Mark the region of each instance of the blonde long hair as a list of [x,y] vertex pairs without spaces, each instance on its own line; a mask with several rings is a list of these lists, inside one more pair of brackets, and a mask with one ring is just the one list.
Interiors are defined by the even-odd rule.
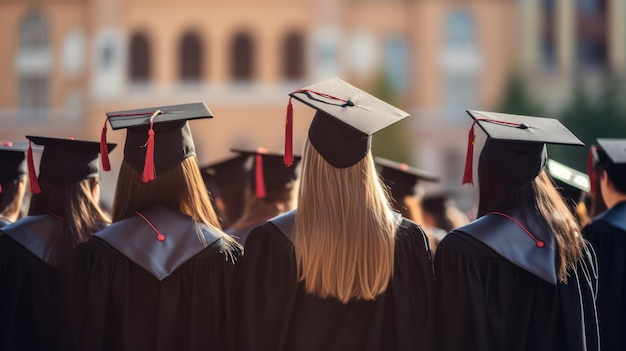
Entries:
[[299,279],[305,286],[307,292],[323,298],[333,297],[344,303],[354,298],[360,300],[372,300],[385,291],[393,274],[394,264],[395,232],[397,227],[387,195],[377,174],[371,152],[356,164],[347,168],[335,168],[325,161],[307,139],[304,150],[301,180],[293,236]]
[[[113,221],[116,222],[135,215],[137,211],[143,210],[153,206],[162,206],[189,216],[195,221],[217,229],[221,229],[217,215],[213,208],[209,198],[208,192],[201,175],[196,157],[192,156],[185,159],[178,165],[158,176],[155,180],[145,183],[141,183],[141,173],[137,171],[125,161],[122,164],[118,179],[113,208]],[[222,238],[231,244],[240,247],[234,239],[225,234]],[[198,237],[204,243],[204,237]]]

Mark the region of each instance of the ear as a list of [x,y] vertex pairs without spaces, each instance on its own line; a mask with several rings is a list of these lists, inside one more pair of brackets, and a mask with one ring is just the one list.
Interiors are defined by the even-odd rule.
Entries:
[[613,184],[606,170],[602,170],[601,174],[600,175],[600,182],[601,186],[605,189],[609,189],[613,187]]

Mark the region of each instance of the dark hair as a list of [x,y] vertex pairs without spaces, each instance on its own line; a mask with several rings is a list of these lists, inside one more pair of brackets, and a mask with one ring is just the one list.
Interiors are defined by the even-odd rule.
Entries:
[[554,186],[544,170],[532,181],[519,186],[509,186],[498,176],[493,167],[484,161],[482,155],[479,161],[479,181],[481,185],[479,189],[480,195],[478,213],[478,217],[483,216],[489,212],[496,211],[506,212],[513,209],[517,211],[525,218],[539,217],[545,220],[554,234],[557,248],[557,273],[560,281],[567,282],[568,269],[574,269],[576,264],[582,257],[583,242],[578,223]]
[[22,204],[23,196],[23,192],[20,192],[20,184],[24,185],[26,181],[26,177],[24,175],[12,181],[0,184],[2,190],[0,193],[0,216],[7,216],[20,210]]
[[92,194],[93,190],[99,183],[98,178],[90,177],[62,188],[58,188],[39,178],[39,183],[42,193],[33,195],[31,201],[29,209],[29,215],[38,215],[52,213],[61,217],[64,222],[64,231],[61,241],[53,245],[50,263],[58,267],[64,264],[71,250],[79,244],[87,240],[106,223],[110,223],[110,219],[95,200]]

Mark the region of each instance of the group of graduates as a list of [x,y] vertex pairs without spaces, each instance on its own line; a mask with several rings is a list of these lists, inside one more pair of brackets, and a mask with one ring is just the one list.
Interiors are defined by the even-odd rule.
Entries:
[[[437,176],[407,165],[372,156],[372,135],[410,115],[336,77],[289,93],[284,152],[236,149],[233,158],[200,168],[188,120],[214,117],[203,102],[108,113],[100,142],[26,135],[28,142],[0,142],[0,350],[480,350],[626,350],[626,303],[622,303],[626,277],[626,139],[599,139],[590,151],[591,212],[583,210],[584,223],[569,197],[562,196],[547,170],[546,143],[583,146],[580,140],[556,119],[468,110],[471,120],[463,184],[479,184],[478,218],[470,222],[462,213],[437,221],[425,211],[427,201],[414,193],[416,181],[437,181]],[[100,207],[99,169],[111,169],[108,155],[117,146],[106,142],[107,128],[127,130],[111,214]],[[292,148],[293,98],[315,110],[302,153],[295,156]],[[26,217],[21,215],[21,202],[28,186],[32,194]],[[41,152],[38,177],[33,162],[33,152]]]

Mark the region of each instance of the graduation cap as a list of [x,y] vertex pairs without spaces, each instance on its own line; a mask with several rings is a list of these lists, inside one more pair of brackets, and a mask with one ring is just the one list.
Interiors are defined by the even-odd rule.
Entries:
[[487,134],[487,140],[482,152],[483,160],[496,167],[500,177],[512,186],[524,184],[534,179],[544,169],[547,158],[546,144],[585,145],[564,126],[557,119],[468,110],[468,114],[474,119],[469,132],[467,152],[463,184],[473,184],[472,170],[473,150],[475,141],[474,128],[476,124]]
[[[27,152],[29,143],[25,141],[0,141],[0,193],[2,193],[1,183],[8,183],[18,179],[27,173],[26,151]],[[38,147],[37,150],[41,151],[42,147]]]
[[[297,176],[295,167],[287,167],[283,162],[284,154],[277,152],[270,152],[264,148],[257,148],[256,150],[242,149],[232,149],[231,151],[237,152],[248,157],[253,157],[253,165],[250,172],[252,189],[255,193],[257,198],[261,199],[265,197],[267,192],[282,189],[288,184],[296,180]],[[292,165],[297,166],[301,159],[300,155],[294,155]]]
[[563,197],[571,199],[574,203],[578,203],[582,198],[585,193],[589,193],[591,188],[590,179],[585,173],[576,170],[554,160],[548,158],[547,163],[547,171],[556,184],[556,189],[560,192]]
[[[113,130],[126,128],[127,132],[124,153],[124,158],[130,166],[142,174],[142,182],[147,182],[155,179],[157,175],[161,174],[179,164],[188,157],[195,155],[195,149],[190,129],[187,121],[202,118],[213,118],[212,114],[204,103],[191,103],[187,104],[154,107],[112,112],[107,112],[107,119]],[[103,151],[103,167],[106,171],[110,168],[107,154]],[[106,142],[106,120],[101,135],[101,148]]]
[[249,159],[249,155],[239,155],[202,166],[200,170],[207,183],[207,186],[212,193],[218,194],[224,186],[229,185],[247,177],[248,173],[246,165]]
[[289,165],[293,162],[292,141],[292,116],[293,110],[290,98],[294,98],[317,110],[309,129],[308,136],[312,144],[327,162],[337,168],[345,168],[354,165],[366,155],[371,145],[371,135],[409,116],[409,114],[335,77],[295,91],[291,93],[287,110],[287,116],[285,144],[285,164]]
[[[100,146],[99,142],[76,140],[72,138],[57,138],[37,136],[25,136],[33,143],[44,146],[40,162],[39,171],[39,178],[44,180],[58,188],[62,188],[75,183],[83,179],[97,176],[98,172],[98,157],[100,150]],[[32,161],[32,148],[28,151],[29,175],[32,193],[37,194],[41,192],[39,186]],[[111,151],[115,148],[117,144],[110,143],[106,145],[107,151]]]
[[[626,139],[599,138],[597,141],[597,146],[591,148],[591,155],[593,159],[593,164],[599,163],[608,174],[613,182],[624,182],[624,186],[626,187],[626,182],[622,179],[626,179]],[[593,171],[593,167],[590,167],[589,172],[590,177],[593,185],[595,179],[595,175]]]
[[394,199],[401,199],[406,196],[414,194],[415,187],[419,181],[439,182],[439,177],[431,173],[410,166],[405,163],[400,163],[376,156],[375,163],[380,166],[380,176],[391,191],[392,195]]

